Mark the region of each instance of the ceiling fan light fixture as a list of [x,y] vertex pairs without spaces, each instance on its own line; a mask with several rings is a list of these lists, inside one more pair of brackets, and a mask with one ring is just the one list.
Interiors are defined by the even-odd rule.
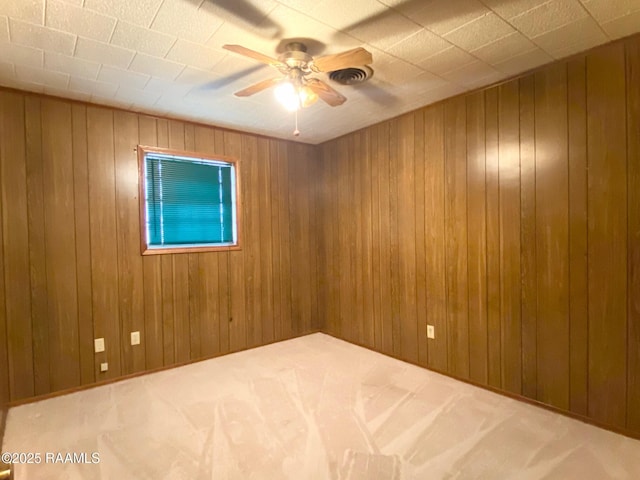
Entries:
[[275,88],[274,92],[277,100],[287,110],[291,112],[299,110],[301,108],[309,107],[318,101],[319,97],[311,88],[306,85],[296,85],[290,81],[283,81]]
[[291,112],[296,111],[300,108],[300,98],[296,88],[290,81],[284,81],[277,85],[274,91],[276,99],[283,105],[285,109]]
[[299,93],[300,103],[302,107],[308,107],[316,103],[319,99],[318,95],[314,92],[306,84],[299,89]]
[[272,78],[257,83],[235,93],[239,97],[248,97],[271,87],[276,86],[275,97],[289,111],[297,111],[302,107],[310,106],[320,99],[331,107],[342,105],[347,99],[321,79],[307,76],[316,73],[328,72],[347,68],[353,65],[361,65],[372,73],[371,69],[367,66],[373,62],[371,53],[360,47],[340,53],[315,58],[308,54],[306,45],[299,41],[290,41],[285,46],[285,52],[275,59],[240,45],[223,45],[223,49],[257,60],[278,70],[285,78]]

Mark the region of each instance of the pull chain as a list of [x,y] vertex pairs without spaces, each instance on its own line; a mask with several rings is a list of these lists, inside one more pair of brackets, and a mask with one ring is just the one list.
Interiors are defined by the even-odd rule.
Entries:
[[298,128],[298,109],[296,109],[295,112],[295,129],[293,133],[293,135],[297,137],[298,136],[300,135],[300,132]]

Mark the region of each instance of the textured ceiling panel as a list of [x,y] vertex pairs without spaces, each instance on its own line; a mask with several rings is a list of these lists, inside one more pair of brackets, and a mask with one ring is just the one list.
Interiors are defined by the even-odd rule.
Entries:
[[245,99],[232,94],[269,78],[277,78],[282,74],[269,66],[222,49],[224,44],[239,44],[277,59],[290,39],[303,39],[311,56],[329,55],[361,46],[372,52],[374,76],[366,83],[348,86],[332,83],[325,74],[315,74],[348,98],[345,104],[334,108],[320,102],[299,112],[300,141],[318,143],[433,102],[516,75],[546,63],[640,31],[640,0],[135,0],[0,0],[0,85],[229,127],[284,138],[293,138],[294,115],[282,109],[269,88]]
[[70,33],[18,20],[11,18],[9,24],[11,42],[16,44],[59,53],[69,55],[73,55],[76,37]]
[[64,2],[56,0],[47,0],[47,6],[45,14],[45,25],[52,28],[99,41],[108,42],[114,29],[116,22],[115,18],[103,15],[90,10],[70,5]]
[[72,76],[82,77],[92,79],[96,79],[101,69],[107,68],[98,63],[86,61],[78,58],[51,52],[44,52],[44,68],[56,72],[66,73]]

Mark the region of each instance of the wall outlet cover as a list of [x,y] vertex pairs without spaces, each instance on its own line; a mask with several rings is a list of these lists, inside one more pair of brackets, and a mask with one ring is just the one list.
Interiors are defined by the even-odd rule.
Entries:
[[131,332],[131,345],[139,345],[140,343],[140,332],[138,331],[134,331],[136,332]]
[[106,362],[100,364],[100,370],[101,372],[105,372],[108,371],[108,363]]
[[104,338],[98,338],[94,340],[94,349],[95,353],[105,352],[105,345]]
[[430,339],[435,339],[435,327],[432,325],[427,325],[427,337]]

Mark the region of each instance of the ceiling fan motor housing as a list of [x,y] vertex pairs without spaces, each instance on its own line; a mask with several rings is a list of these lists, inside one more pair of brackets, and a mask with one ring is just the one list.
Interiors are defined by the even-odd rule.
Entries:
[[292,42],[287,45],[287,51],[278,57],[278,60],[290,68],[295,68],[307,73],[311,71],[309,67],[310,62],[313,60],[313,57],[307,53],[306,54],[307,48],[302,42]]

